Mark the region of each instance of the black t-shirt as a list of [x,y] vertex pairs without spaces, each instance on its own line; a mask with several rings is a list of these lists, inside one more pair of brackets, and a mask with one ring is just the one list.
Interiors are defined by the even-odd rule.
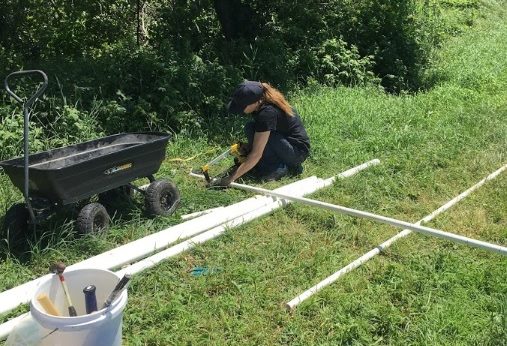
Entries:
[[289,116],[276,106],[271,104],[263,104],[257,112],[252,115],[255,123],[255,132],[275,131],[281,134],[294,146],[300,150],[308,152],[310,148],[310,143],[309,138],[300,117],[293,108],[294,116]]

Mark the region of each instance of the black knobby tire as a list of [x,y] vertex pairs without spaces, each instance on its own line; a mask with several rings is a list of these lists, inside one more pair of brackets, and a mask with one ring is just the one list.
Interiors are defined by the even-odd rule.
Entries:
[[109,223],[110,219],[109,215],[107,211],[103,205],[99,203],[90,203],[83,207],[79,213],[77,220],[77,225],[78,231],[82,234],[94,233],[105,232],[109,227]]
[[176,209],[180,201],[180,194],[175,184],[166,180],[156,180],[151,183],[146,190],[145,198],[146,210],[149,216],[154,216],[158,215],[165,216],[171,215]]
[[20,243],[26,240],[27,234],[29,227],[29,218],[30,220],[29,212],[25,204],[19,203],[11,206],[8,210],[5,215],[3,227],[3,231],[4,235],[9,242],[9,246],[12,248],[17,246]]

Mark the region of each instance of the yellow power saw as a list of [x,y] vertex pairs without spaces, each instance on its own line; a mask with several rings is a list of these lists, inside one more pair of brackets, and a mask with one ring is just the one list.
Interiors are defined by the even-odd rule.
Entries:
[[216,164],[226,158],[230,155],[234,156],[237,163],[241,163],[245,161],[248,153],[247,145],[243,143],[239,142],[232,145],[225,151],[204,165],[201,169],[203,175],[208,183],[210,183],[211,179],[209,174],[209,170],[210,166]]

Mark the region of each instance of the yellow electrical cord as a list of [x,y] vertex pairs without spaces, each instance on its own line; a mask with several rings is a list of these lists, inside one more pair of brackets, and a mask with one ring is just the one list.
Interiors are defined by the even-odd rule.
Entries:
[[197,154],[191,157],[185,158],[175,158],[163,160],[166,162],[187,162],[192,160],[200,156],[214,152],[216,151],[212,149],[206,152]]

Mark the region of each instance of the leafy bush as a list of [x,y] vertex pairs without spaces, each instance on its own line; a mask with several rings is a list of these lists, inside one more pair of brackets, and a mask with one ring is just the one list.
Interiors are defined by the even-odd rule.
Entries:
[[336,39],[325,40],[321,46],[314,49],[315,66],[312,70],[316,79],[329,86],[346,85],[360,85],[374,80],[374,75],[371,69],[373,64],[372,60],[373,56],[367,56],[362,58],[359,54],[357,49],[354,45],[349,49],[346,42],[340,38]]
[[127,36],[130,30],[134,3],[128,0],[119,0],[111,1],[101,0],[90,2],[77,2],[62,0],[53,0],[49,2],[41,0],[3,0],[0,4],[0,43],[11,52],[21,53],[25,60],[37,63],[56,57],[60,57],[64,60],[71,60],[89,54],[93,49],[101,47],[105,43],[115,42]]
[[[39,0],[16,1],[7,0],[0,3],[0,73],[6,73],[15,69],[36,67],[45,70],[50,77],[49,98],[61,97],[64,105],[71,104],[82,113],[96,115],[96,131],[114,132],[147,130],[198,131],[213,117],[222,113],[230,92],[240,80],[249,79],[268,81],[286,92],[295,85],[307,84],[310,80],[329,85],[353,85],[371,82],[380,83],[390,92],[413,91],[422,87],[421,74],[430,58],[432,48],[440,42],[446,30],[440,23],[439,5],[434,1],[412,1],[368,0],[357,2],[346,0],[331,0],[323,3],[309,0],[295,2],[259,0],[247,3],[230,0],[203,0],[187,2],[165,0],[156,2],[144,1],[138,14],[135,1],[125,0],[85,2],[77,4],[63,0],[57,0],[46,3]],[[475,13],[479,0],[446,0],[444,5]]]
[[[29,148],[30,152],[37,152],[67,145],[93,138],[102,133],[97,131],[98,125],[93,115],[79,110],[71,106],[63,106],[55,105],[55,100],[47,100],[48,106],[43,110],[38,110],[31,113],[29,127]],[[23,135],[24,119],[20,107],[13,105],[9,105],[0,107],[0,159],[6,159],[21,155],[23,152]]]

